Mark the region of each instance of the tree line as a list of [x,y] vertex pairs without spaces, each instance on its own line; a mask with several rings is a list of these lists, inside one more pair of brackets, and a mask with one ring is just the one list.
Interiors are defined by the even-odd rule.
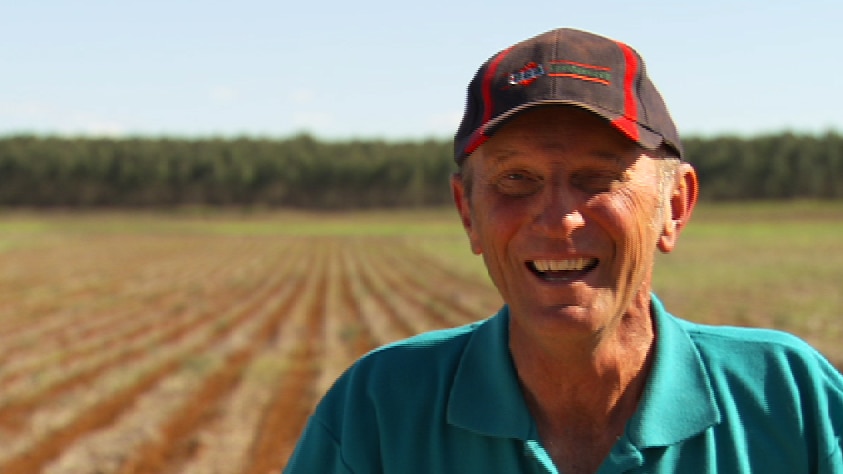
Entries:
[[[450,203],[449,176],[455,171],[450,140],[396,141],[368,140],[327,141],[302,134],[282,139],[252,138],[213,138],[197,139],[141,137],[117,139],[20,135],[0,138],[0,206],[46,208],[158,208],[180,206],[247,206],[334,209],[437,206]],[[748,137],[726,136],[684,139],[687,159],[699,170],[702,200],[743,200],[803,198],[822,199],[843,198],[843,135],[831,131],[821,135],[782,133]]]

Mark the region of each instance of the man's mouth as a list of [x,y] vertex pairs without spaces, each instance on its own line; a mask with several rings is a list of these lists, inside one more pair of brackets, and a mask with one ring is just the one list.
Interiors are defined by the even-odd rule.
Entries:
[[552,260],[548,259],[527,261],[527,265],[528,269],[541,279],[550,282],[556,282],[569,281],[582,278],[586,274],[595,268],[600,261],[596,258],[575,258],[573,259]]

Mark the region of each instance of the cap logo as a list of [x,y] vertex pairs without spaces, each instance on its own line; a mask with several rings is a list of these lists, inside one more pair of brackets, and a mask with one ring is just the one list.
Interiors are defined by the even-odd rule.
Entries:
[[566,77],[604,84],[605,85],[610,85],[612,79],[611,68],[569,61],[563,61],[551,61],[548,67],[547,75],[551,77]]
[[517,72],[513,73],[509,75],[509,84],[526,86],[532,84],[537,78],[546,74],[545,70],[542,65],[530,62]]

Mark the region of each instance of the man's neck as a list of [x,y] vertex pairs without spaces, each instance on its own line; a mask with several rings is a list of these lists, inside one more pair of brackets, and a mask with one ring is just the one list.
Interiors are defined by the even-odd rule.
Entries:
[[652,322],[647,311],[647,318],[624,318],[615,330],[592,343],[586,338],[577,343],[570,340],[556,344],[548,351],[548,346],[514,337],[511,331],[510,348],[528,407],[536,422],[542,441],[559,467],[571,460],[572,450],[580,461],[591,459],[590,468],[596,468],[623,432],[627,422],[635,412],[649,372],[655,340]]
[[637,399],[643,387],[649,367],[649,356],[654,343],[653,331],[649,331],[633,341],[629,340],[621,344],[600,344],[589,351],[587,347],[569,347],[550,353],[537,344],[520,346],[518,342],[512,341],[511,350],[522,388],[542,408],[542,412],[563,414],[570,412],[582,415],[587,414],[597,423],[601,419],[610,419],[614,411],[622,407],[625,400],[631,398]]

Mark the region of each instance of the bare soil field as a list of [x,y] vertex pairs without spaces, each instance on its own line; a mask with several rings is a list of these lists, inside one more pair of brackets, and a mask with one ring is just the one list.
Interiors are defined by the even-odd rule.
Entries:
[[376,346],[425,330],[464,323],[492,312],[500,302],[487,284],[458,273],[396,237],[366,236],[224,235],[109,229],[88,222],[87,228],[62,227],[56,232],[19,230],[4,235],[0,284],[0,473],[257,473],[280,472],[314,403],[351,361]]
[[[355,218],[286,214],[255,217],[0,215],[0,473],[123,474],[215,473],[262,474],[281,471],[312,408],[334,379],[356,358],[376,346],[426,330],[462,324],[491,315],[501,303],[477,259],[471,256],[455,216],[419,213],[388,222],[376,214]],[[826,297],[812,323],[788,320],[761,307],[743,314],[741,323],[780,326],[798,332],[824,349],[839,363],[841,324],[836,324],[841,276],[836,262],[822,276],[829,286],[810,298]],[[682,273],[683,262],[703,261],[695,247],[736,259],[727,248],[712,247],[721,231],[704,225],[660,284],[669,303],[677,302],[684,317],[710,295],[681,293],[679,288],[704,286],[700,273]],[[737,288],[742,297],[770,298],[747,283]],[[725,305],[713,307],[722,324]],[[722,293],[733,286],[706,289]],[[839,255],[843,247],[823,249]],[[710,314],[691,315],[706,321]]]

